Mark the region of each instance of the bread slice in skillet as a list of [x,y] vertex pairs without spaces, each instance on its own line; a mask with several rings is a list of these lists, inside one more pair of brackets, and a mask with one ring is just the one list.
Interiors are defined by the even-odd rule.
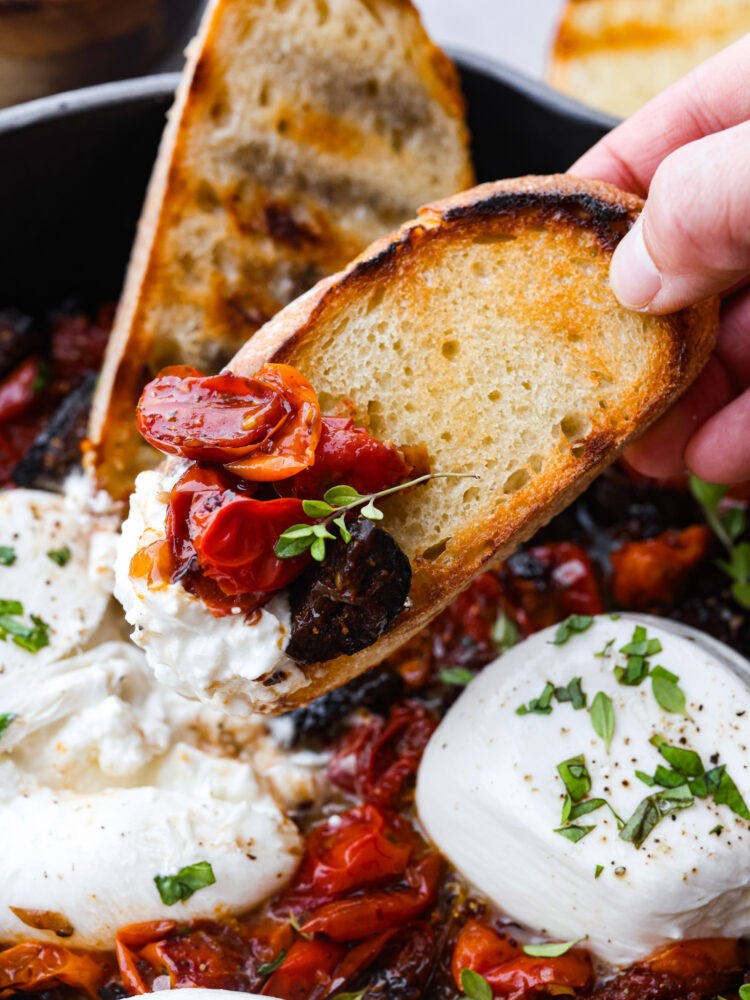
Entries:
[[668,0],[568,0],[562,13],[557,34],[550,55],[547,76],[552,85],[583,102],[617,116],[626,117],[699,64],[750,31],[750,0],[701,0],[697,2],[676,2]]
[[306,703],[379,662],[434,617],[479,573],[498,564],[564,507],[689,385],[709,356],[717,332],[718,302],[712,299],[668,317],[642,316],[621,308],[609,288],[608,267],[615,246],[636,219],[643,202],[608,185],[565,176],[522,178],[485,185],[422,209],[417,219],[372,246],[342,273],[324,281],[262,328],[228,365],[231,371],[249,376],[268,360],[296,365],[317,389],[324,412],[333,412],[343,400],[353,401],[359,422],[381,439],[427,447],[433,471],[478,473],[480,480],[439,480],[384,502],[384,527],[394,535],[412,563],[411,604],[392,631],[361,653],[304,668],[312,682],[275,707],[279,711]]
[[144,383],[166,364],[190,364],[214,374],[265,320],[320,279],[340,269],[371,242],[410,218],[423,201],[448,195],[473,184],[463,103],[454,66],[430,41],[410,0],[211,0],[192,50],[156,163],[93,412],[90,457],[101,483],[118,499],[130,491],[136,473],[159,459],[140,439],[134,421],[135,407]]

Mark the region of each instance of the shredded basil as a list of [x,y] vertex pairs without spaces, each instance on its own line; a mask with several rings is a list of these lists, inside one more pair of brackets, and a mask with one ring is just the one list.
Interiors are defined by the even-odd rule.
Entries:
[[210,863],[206,861],[200,861],[184,867],[174,875],[156,875],[154,880],[161,899],[164,904],[169,906],[189,898],[198,890],[214,884],[216,880]]
[[71,552],[67,546],[58,550],[51,550],[47,552],[47,557],[59,566],[63,567],[71,560]]
[[594,620],[591,615],[571,615],[559,624],[554,638],[551,644],[558,645],[564,644],[570,639],[573,634],[578,634],[586,631],[592,625]]
[[565,686],[555,688],[555,696],[558,702],[562,703],[567,702],[571,702],[574,710],[579,710],[587,707],[587,696],[583,691],[581,685],[582,677],[575,677]]
[[487,981],[484,977],[472,970],[468,969],[463,969],[460,974],[461,988],[463,989],[465,997],[469,1000],[493,1000],[493,992]]
[[446,668],[440,671],[439,676],[440,680],[444,683],[455,686],[467,686],[474,678],[474,674],[466,668],[460,667]]
[[516,715],[523,716],[529,714],[541,714],[548,715],[553,711],[551,701],[555,691],[554,685],[548,682],[547,683],[541,695],[537,698],[532,700],[526,705],[523,704],[516,709]]
[[559,828],[553,831],[574,843],[578,842],[590,832],[595,829],[595,825],[589,826],[582,826],[573,825]]
[[558,943],[553,942],[536,945],[528,945],[523,947],[523,952],[531,957],[552,958],[559,957],[565,954],[583,939],[576,939],[578,940]]
[[640,770],[636,770],[635,774],[637,778],[648,786],[653,787],[656,783],[655,778],[651,776]]
[[274,972],[281,966],[285,959],[287,954],[286,950],[282,949],[281,951],[273,961],[261,964],[257,970],[258,975],[265,977],[270,975]]
[[640,848],[661,819],[673,812],[692,806],[694,799],[687,785],[683,784],[677,788],[664,790],[653,794],[644,799],[638,806],[633,815],[627,822],[619,833],[620,838],[628,842],[632,842],[636,849]]
[[646,627],[636,626],[630,643],[622,647],[619,651],[627,656],[627,664],[625,668],[617,666],[614,670],[615,675],[619,683],[628,686],[638,686],[649,675],[650,667],[647,661],[649,657],[663,650],[659,639],[648,639]]
[[10,712],[0,714],[0,736],[4,735],[3,734],[10,724],[17,717],[16,713]]
[[598,879],[603,872],[604,870],[604,866],[600,864],[597,864],[595,870],[595,879]]
[[578,755],[557,765],[557,770],[573,803],[578,803],[591,791],[591,779],[586,766],[584,755]]
[[491,636],[494,646],[499,653],[503,653],[517,644],[519,636],[518,629],[516,625],[513,621],[505,612],[501,612],[498,617],[492,629]]
[[14,548],[7,546],[0,546],[0,565],[6,566],[10,566],[15,562],[17,557]]
[[595,732],[604,741],[607,752],[609,751],[615,728],[615,715],[613,703],[609,696],[600,691],[596,694],[591,707],[591,722]]
[[604,658],[607,656],[610,649],[613,645],[615,641],[614,637],[608,641],[605,645],[602,650],[594,654],[595,657],[600,658]]

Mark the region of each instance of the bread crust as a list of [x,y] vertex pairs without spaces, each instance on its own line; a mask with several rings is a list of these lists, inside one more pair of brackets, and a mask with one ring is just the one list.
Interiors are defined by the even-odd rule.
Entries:
[[[593,414],[591,432],[555,461],[553,472],[534,475],[522,489],[505,499],[500,514],[464,525],[453,535],[450,551],[433,560],[418,556],[412,560],[413,578],[410,607],[403,612],[395,628],[372,646],[355,655],[304,668],[311,682],[274,707],[279,712],[295,708],[346,682],[387,657],[437,615],[481,572],[496,566],[567,505],[687,388],[703,367],[712,350],[718,327],[718,299],[711,299],[660,320],[659,358],[654,358],[649,380],[628,398],[628,415],[608,427]],[[584,231],[595,239],[598,250],[607,260],[641,211],[644,202],[611,186],[566,175],[532,176],[483,185],[423,208],[416,219],[370,247],[342,273],[328,279],[282,311],[238,352],[228,369],[249,376],[267,361],[304,365],[304,354],[331,333],[326,320],[394,279],[397,272],[409,271],[410,262],[450,242],[458,245],[483,233],[510,234],[542,228],[564,234]],[[408,501],[419,504],[418,493]]]
[[[301,0],[211,0],[189,55],[154,168],[107,354],[93,405],[87,459],[99,482],[118,500],[129,493],[137,472],[159,460],[138,436],[133,413],[144,384],[166,365],[189,364],[213,374],[277,310],[323,277],[340,269],[372,240],[410,215],[424,197],[451,193],[473,183],[463,100],[455,67],[427,38],[411,0],[345,0],[330,7]],[[336,93],[357,70],[364,78],[355,82],[362,115],[348,114]],[[432,145],[446,168],[419,172],[410,161],[419,145]],[[391,54],[387,68],[364,48],[363,36]],[[424,182],[417,193],[401,194],[405,178],[416,173]],[[403,95],[390,94],[394,77],[403,78]],[[307,17],[295,33],[292,13]],[[353,30],[354,41],[343,45],[344,28]],[[327,12],[320,24],[311,20],[316,10]],[[249,50],[258,66],[247,67]]]

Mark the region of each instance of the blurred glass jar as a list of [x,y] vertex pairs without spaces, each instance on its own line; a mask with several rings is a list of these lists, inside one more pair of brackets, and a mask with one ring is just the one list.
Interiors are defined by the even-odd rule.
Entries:
[[140,75],[158,68],[167,60],[169,69],[181,65],[177,57],[197,26],[197,19],[205,0],[0,0],[0,107],[52,93],[105,81]]

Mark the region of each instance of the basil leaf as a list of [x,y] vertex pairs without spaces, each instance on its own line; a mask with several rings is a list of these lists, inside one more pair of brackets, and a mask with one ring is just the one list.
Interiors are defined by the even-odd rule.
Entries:
[[537,945],[528,945],[523,947],[523,952],[531,957],[550,958],[560,957],[565,954],[583,939],[578,939],[574,941],[559,943],[548,943]]
[[579,755],[557,764],[557,770],[573,802],[576,803],[583,799],[589,792],[591,788],[591,779],[586,766],[584,755]]
[[615,727],[615,713],[611,698],[601,691],[596,694],[591,707],[591,723],[596,734],[604,741],[607,752],[609,751]]
[[450,685],[459,686],[466,686],[473,680],[475,675],[466,668],[458,667],[444,669],[440,671],[439,677],[442,682]]
[[595,829],[595,825],[582,827],[574,825],[556,829],[552,831],[564,837],[574,843],[576,843]]
[[656,769],[654,776],[654,783],[662,787],[671,788],[675,788],[685,784],[685,776],[676,771],[665,768],[660,764]]
[[652,691],[655,699],[662,709],[670,713],[686,716],[686,698],[682,689],[674,682],[662,677],[657,676],[651,671]]
[[699,755],[694,751],[672,746],[665,742],[658,744],[659,751],[665,759],[677,772],[686,777],[699,777],[704,774],[705,769]]
[[566,794],[563,804],[561,819],[561,824],[563,825],[567,824],[570,818],[573,805],[572,800],[569,794]]
[[719,782],[718,788],[713,794],[713,799],[716,804],[726,804],[737,815],[746,821],[750,821],[750,812],[742,796],[734,782],[724,769],[721,775]]
[[655,778],[651,776],[640,770],[636,770],[635,773],[636,777],[648,786],[653,787],[656,783]]
[[595,879],[598,879],[604,870],[604,866],[600,864],[597,864],[595,870]]
[[12,712],[8,712],[0,714],[0,735],[1,737],[10,724],[17,716],[17,714]]
[[651,671],[651,678],[660,678],[675,684],[679,681],[679,677],[667,670],[662,666],[656,666]]
[[719,765],[704,773],[701,777],[690,779],[688,782],[690,789],[696,797],[705,798],[714,794],[718,790],[721,777],[727,767],[724,765]]
[[[20,647],[32,653],[36,653],[42,648],[49,645],[49,625],[37,616],[31,615],[31,625],[17,621],[11,614],[0,614],[0,631],[4,640],[7,635],[11,635],[13,642]],[[4,602],[17,604],[20,606],[19,602]]]
[[630,656],[648,657],[662,651],[662,647],[659,639],[648,639],[646,627],[640,626],[636,626],[630,643],[620,649],[620,652]]
[[554,686],[548,682],[545,687],[541,695],[537,698],[530,701],[528,705],[521,705],[516,710],[516,714],[522,716],[529,714],[542,714],[547,715],[552,712],[551,700],[555,690]]
[[692,806],[695,801],[686,783],[677,788],[669,789],[650,795],[639,804],[634,813],[619,833],[619,837],[628,842],[632,842],[636,849],[640,848],[661,819],[673,812]]
[[302,504],[304,513],[308,516],[316,518],[328,516],[334,512],[334,508],[327,502],[315,500],[303,500]]
[[324,501],[331,506],[336,508],[349,505],[367,498],[351,486],[345,485],[339,485],[331,488],[324,493]]
[[586,800],[572,806],[569,812],[569,820],[576,820],[581,816],[597,810],[604,806],[608,805],[605,799],[595,798]]
[[613,645],[615,641],[614,637],[608,641],[605,645],[602,650],[593,655],[598,658],[602,658],[606,657],[610,649]]
[[462,969],[460,975],[461,986],[466,997],[470,1000],[493,1000],[493,994],[490,986],[484,977],[470,969]]
[[0,546],[0,565],[9,566],[15,562],[17,557],[14,548],[7,546]]
[[587,696],[582,690],[581,683],[582,677],[575,677],[564,687],[559,687],[555,689],[555,696],[560,703],[571,702],[574,710],[579,710],[585,708],[587,704]]
[[342,539],[345,544],[349,544],[352,537],[346,525],[345,516],[341,515],[338,517],[333,519],[333,523],[338,527]]
[[573,634],[578,634],[584,632],[592,625],[594,620],[592,616],[573,614],[560,623],[551,644],[558,645],[565,644]]
[[519,636],[517,626],[510,617],[501,611],[493,627],[491,634],[492,641],[497,651],[501,653],[506,651],[514,646],[518,641]]
[[180,901],[188,899],[198,890],[214,884],[216,880],[210,862],[201,861],[184,867],[174,875],[167,876],[157,875],[154,880],[161,899],[164,904],[170,906]]
[[262,977],[266,977],[270,975],[274,972],[281,966],[285,959],[287,954],[286,950],[282,949],[281,951],[273,961],[266,963],[262,963],[257,970],[257,974]]
[[717,825],[709,831],[709,834],[714,834],[718,836],[719,835],[723,832],[724,827],[721,825]]
[[24,612],[23,604],[17,600],[7,599],[0,599],[0,615],[22,615]]
[[48,558],[62,568],[71,560],[71,552],[67,546],[58,550],[51,550],[46,553]]
[[649,667],[645,658],[641,656],[632,655],[627,658],[627,664],[625,668],[618,666],[614,667],[614,674],[619,683],[628,686],[637,686],[641,684],[649,674]]

